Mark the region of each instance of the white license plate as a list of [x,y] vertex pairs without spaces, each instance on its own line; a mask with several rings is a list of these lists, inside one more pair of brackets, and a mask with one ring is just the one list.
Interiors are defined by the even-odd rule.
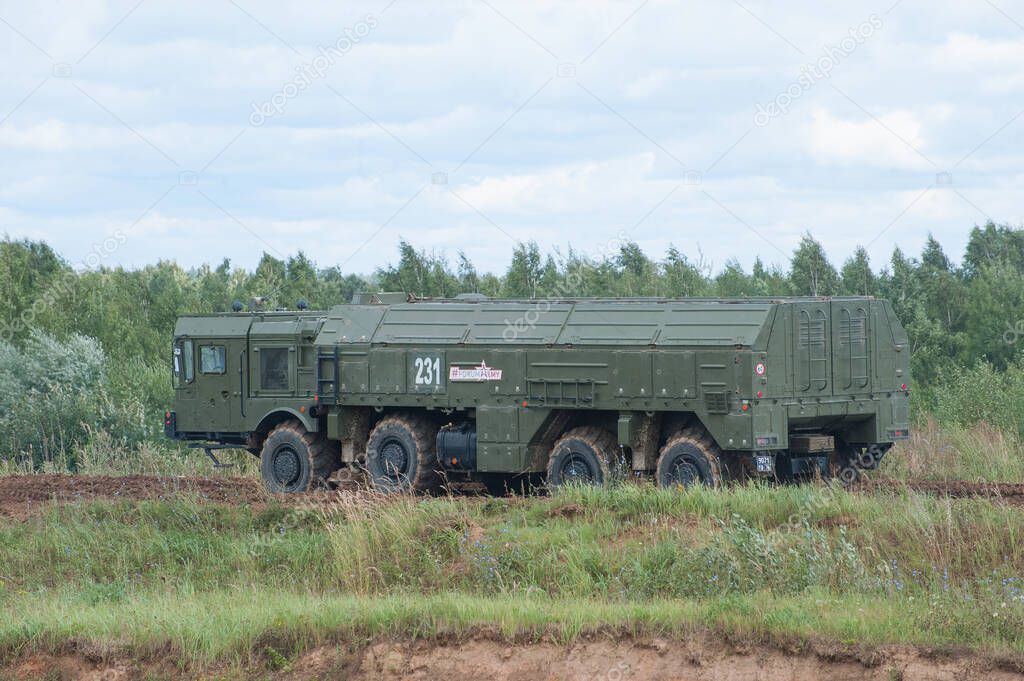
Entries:
[[755,455],[755,462],[757,472],[769,473],[773,471],[774,457],[770,455]]

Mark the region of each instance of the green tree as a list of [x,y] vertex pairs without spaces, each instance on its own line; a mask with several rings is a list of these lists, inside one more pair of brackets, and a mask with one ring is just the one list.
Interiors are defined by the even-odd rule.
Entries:
[[700,261],[696,264],[690,262],[687,257],[674,246],[670,245],[665,258],[661,264],[661,277],[663,294],[670,297],[700,296],[709,295],[710,286],[703,266]]
[[746,274],[741,264],[736,259],[729,259],[724,267],[714,280],[716,295],[723,297],[746,297],[754,294],[754,283],[751,277]]
[[985,266],[998,262],[1004,263],[1019,270],[1024,270],[1024,231],[988,222],[982,229],[976,226],[971,230],[963,261],[963,270],[966,278],[970,279],[979,274]]
[[260,261],[246,285],[248,296],[252,298],[261,297],[267,299],[266,306],[272,308],[278,306],[283,299],[280,295],[287,283],[287,264],[282,260],[275,258],[264,251]]
[[825,296],[835,294],[838,288],[838,274],[829,261],[821,244],[808,233],[802,237],[801,241],[792,258],[790,276],[793,292],[798,295]]
[[622,244],[618,253],[613,260],[614,264],[618,271],[616,279],[615,293],[624,296],[634,296],[655,295],[659,287],[657,280],[658,271],[657,264],[650,259],[635,242],[629,241]]
[[868,254],[864,247],[858,246],[853,255],[846,260],[841,270],[840,277],[839,292],[844,295],[865,295],[874,296],[878,294],[878,286],[877,279],[872,271]]
[[511,262],[505,276],[504,287],[504,296],[514,298],[533,298],[538,296],[538,286],[542,272],[541,267],[541,257],[538,245],[534,241],[527,244],[519,243],[513,251]]
[[458,276],[450,270],[443,256],[423,250],[418,251],[409,243],[403,240],[399,244],[400,259],[397,266],[389,266],[378,271],[378,276],[382,290],[407,292],[420,297],[447,297],[456,295],[461,289]]

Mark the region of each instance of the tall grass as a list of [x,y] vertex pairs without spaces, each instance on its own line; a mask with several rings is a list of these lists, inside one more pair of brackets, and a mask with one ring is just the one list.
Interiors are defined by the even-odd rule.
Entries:
[[910,440],[896,445],[883,461],[881,472],[886,476],[896,478],[959,480],[986,482],[1024,482],[1024,446],[1015,431],[1002,430],[983,422],[968,426],[941,422],[932,417],[923,418],[912,430]]
[[[187,498],[141,502],[94,502],[56,507],[23,522],[0,527],[0,609],[17,615],[0,624],[0,646],[53,644],[87,630],[99,639],[131,640],[142,646],[172,641],[198,655],[216,655],[251,644],[266,629],[313,641],[353,627],[418,634],[476,622],[536,630],[551,625],[563,633],[602,625],[679,627],[703,624],[760,627],[767,632],[818,631],[846,635],[854,631],[962,645],[980,645],[1024,651],[1023,509],[985,500],[948,500],[910,493],[852,494],[833,487],[698,489],[682,493],[628,485],[607,490],[573,489],[545,498],[467,499],[345,495],[332,507],[236,507],[206,504]],[[358,609],[349,626],[340,621],[345,607]],[[430,605],[440,603],[443,616],[430,616]],[[259,623],[247,634],[245,622]]]
[[913,576],[904,585],[922,587],[980,580],[996,572],[1012,578],[1024,563],[1024,510],[985,500],[947,500],[917,494],[864,496],[829,488],[774,489],[754,485],[724,492],[699,489],[685,494],[631,486],[610,490],[573,490],[551,498],[485,500],[396,498],[383,500],[351,494],[333,508],[270,507],[262,509],[202,504],[193,501],[97,502],[55,507],[25,522],[0,528],[0,571],[10,585],[28,588],[40,583],[119,583],[126,588],[188,582],[199,588],[224,588],[254,581],[276,587],[363,594],[460,591],[483,595],[529,593],[630,600],[661,596],[700,598],[714,593],[791,592],[815,586],[836,591],[893,589],[903,573]]
[[116,440],[104,430],[89,431],[89,440],[72,450],[61,449],[39,462],[26,457],[0,458],[0,475],[18,475],[40,473],[125,476],[129,475],[206,476],[230,476],[259,477],[259,460],[243,450],[219,450],[216,455],[221,462],[232,464],[230,468],[217,469],[201,450],[169,442],[155,442],[143,441],[131,446]]

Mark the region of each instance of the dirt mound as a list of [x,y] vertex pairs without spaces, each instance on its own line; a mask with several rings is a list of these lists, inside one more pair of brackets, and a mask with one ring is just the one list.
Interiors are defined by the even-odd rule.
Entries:
[[1024,505],[1024,484],[1018,483],[988,482],[976,482],[960,480],[909,480],[905,481],[880,479],[863,481],[858,487],[866,491],[885,490],[897,491],[906,490],[956,498],[978,497],[999,500],[1015,505]]
[[250,478],[217,478],[162,476],[111,476],[40,474],[0,477],[0,516],[23,517],[39,510],[42,505],[52,502],[65,503],[96,499],[163,499],[185,495],[204,501],[236,504],[249,503],[265,503],[269,498],[260,481]]
[[[477,679],[627,680],[632,679],[752,680],[829,679],[840,681],[890,681],[894,679],[932,679],[936,681],[971,679],[998,681],[1024,678],[1015,672],[998,669],[995,663],[974,656],[938,658],[914,651],[897,649],[864,651],[826,647],[816,650],[790,651],[758,645],[734,646],[698,637],[684,641],[660,639],[596,639],[565,646],[552,642],[513,644],[481,639],[443,645],[429,642],[381,642],[366,648],[358,668],[350,670],[351,679],[443,679],[454,681]],[[322,669],[303,666],[304,659],[297,660],[294,675],[285,678],[297,680],[316,676]]]
[[511,643],[489,635],[447,642],[429,641],[380,641],[365,645],[350,644],[317,648],[287,661],[279,655],[257,660],[245,669],[212,668],[183,670],[168,659],[137,662],[128,660],[106,661],[81,655],[31,656],[0,670],[1,678],[22,679],[51,678],[132,681],[152,678],[173,679],[219,677],[302,681],[308,679],[407,679],[465,681],[478,679],[624,681],[635,679],[708,681],[713,680],[789,681],[793,679],[830,679],[838,681],[889,681],[903,679],[1008,681],[1023,678],[1008,661],[967,654],[941,654],[904,648],[863,649],[819,644],[795,648],[725,642],[699,634],[684,640],[616,638],[593,638],[565,646],[548,640],[530,643]]

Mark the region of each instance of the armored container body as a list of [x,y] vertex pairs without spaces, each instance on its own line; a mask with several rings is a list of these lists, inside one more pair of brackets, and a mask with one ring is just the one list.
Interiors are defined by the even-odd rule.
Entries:
[[364,471],[379,489],[428,491],[447,481],[474,479],[498,488],[518,479],[603,484],[615,467],[653,477],[659,485],[715,484],[760,475],[787,480],[807,476],[855,476],[857,469],[875,467],[893,442],[909,436],[909,357],[907,337],[887,301],[868,298],[740,299],[422,300],[390,302],[386,296],[373,296],[323,312],[284,312],[182,317],[174,338],[176,405],[164,422],[169,437],[243,447],[261,457],[264,478],[272,491],[302,491],[345,469]]

